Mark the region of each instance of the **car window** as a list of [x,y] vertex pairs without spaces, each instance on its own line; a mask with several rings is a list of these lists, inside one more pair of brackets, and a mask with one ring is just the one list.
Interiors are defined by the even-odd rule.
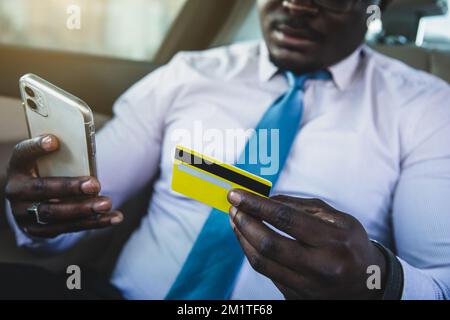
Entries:
[[151,60],[157,51],[172,23],[179,13],[187,0],[53,0],[0,0],[0,44],[4,44],[87,53],[99,55],[118,57],[135,60]]
[[255,40],[262,39],[262,36],[260,28],[259,17],[258,12],[256,6],[254,6],[246,18],[233,36],[231,42],[235,42]]
[[[447,11],[446,15],[435,16],[431,17],[426,17],[422,18],[420,22],[416,44],[420,46],[424,46],[434,48],[440,48],[450,50],[450,11]],[[450,0],[448,5],[450,7]]]

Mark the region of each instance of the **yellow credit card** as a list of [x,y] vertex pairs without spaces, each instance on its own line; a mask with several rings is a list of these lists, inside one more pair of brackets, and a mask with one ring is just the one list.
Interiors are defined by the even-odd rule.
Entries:
[[227,195],[230,190],[238,188],[257,194],[264,197],[269,197],[272,186],[271,182],[267,180],[231,165],[223,163],[217,160],[181,146],[176,147],[172,181],[172,189],[177,192],[224,212],[228,213],[230,206],[231,206],[227,199]]

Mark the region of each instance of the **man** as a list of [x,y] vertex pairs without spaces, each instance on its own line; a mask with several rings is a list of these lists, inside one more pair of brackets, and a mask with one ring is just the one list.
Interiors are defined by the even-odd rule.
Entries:
[[[195,253],[199,238],[209,222],[211,208],[173,192],[170,186],[175,142],[171,138],[178,129],[192,131],[199,121],[205,130],[255,129],[275,105],[280,106],[300,91],[302,98],[295,106],[304,106],[301,127],[293,140],[287,160],[275,185],[274,196],[268,200],[238,189],[230,192],[230,224],[246,257],[239,266],[236,277],[231,277],[228,299],[364,298],[442,299],[450,297],[450,199],[450,149],[447,142],[450,132],[450,88],[446,83],[374,52],[362,44],[366,32],[367,8],[378,1],[350,0],[260,0],[258,3],[265,43],[261,44],[241,44],[204,52],[179,54],[167,65],[142,80],[121,97],[115,106],[115,117],[98,136],[98,156],[99,178],[37,178],[32,169],[36,159],[58,149],[57,137],[48,136],[22,142],[16,148],[11,162],[7,192],[12,211],[10,217],[20,245],[47,252],[58,252],[69,247],[86,234],[85,230],[107,227],[122,222],[122,213],[113,210],[160,171],[148,213],[126,244],[118,261],[111,281],[124,297],[159,299],[184,296],[172,294]],[[39,203],[39,216],[49,223],[42,226],[25,212],[34,203]],[[242,143],[237,150],[225,144],[222,157],[231,154],[236,159],[245,147]],[[381,287],[371,290],[369,275],[379,270]],[[303,77],[319,73],[328,77]],[[224,217],[222,213],[211,212],[214,217]],[[302,85],[294,82],[303,76]],[[190,141],[194,146],[202,141]]]

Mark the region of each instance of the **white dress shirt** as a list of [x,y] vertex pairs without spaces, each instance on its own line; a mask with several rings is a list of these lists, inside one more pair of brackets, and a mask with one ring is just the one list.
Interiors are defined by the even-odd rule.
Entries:
[[[404,268],[405,279],[403,299],[435,299],[450,298],[450,85],[433,76],[414,69],[362,46],[350,56],[329,69],[334,79],[328,82],[312,80],[306,83],[304,100],[305,110],[301,127],[285,167],[275,188],[275,193],[301,197],[320,198],[339,210],[355,216],[364,226],[370,237],[390,247],[398,256]],[[174,133],[181,129],[193,133],[199,125],[205,130],[252,129],[275,99],[288,90],[287,80],[270,61],[265,44],[244,43],[200,52],[180,53],[167,65],[145,77],[124,94],[114,106],[115,117],[97,136],[98,169],[104,195],[111,196],[116,208],[160,171],[161,175],[155,185],[152,201],[140,226],[128,240],[117,263],[112,281],[128,299],[162,299],[171,287],[207,217],[212,208],[173,192],[170,187],[175,144]],[[246,259],[243,265],[232,295],[232,299],[283,299],[282,295],[269,279],[253,270]],[[12,223],[16,231],[18,243],[38,250],[59,251],[69,247],[86,233],[63,235],[51,240],[34,239],[24,234]],[[225,141],[222,153],[211,155],[227,162],[238,156],[245,145],[245,140],[237,149]],[[183,142],[186,147],[206,146],[202,136],[194,134]]]

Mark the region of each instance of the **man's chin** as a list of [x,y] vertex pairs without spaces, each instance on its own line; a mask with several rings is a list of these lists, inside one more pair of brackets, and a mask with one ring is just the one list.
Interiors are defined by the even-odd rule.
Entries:
[[290,49],[284,48],[277,48],[270,51],[270,58],[272,63],[282,70],[286,70],[291,71],[297,74],[305,73],[315,71],[323,68],[323,66],[317,59],[318,56],[312,52],[302,52]]

